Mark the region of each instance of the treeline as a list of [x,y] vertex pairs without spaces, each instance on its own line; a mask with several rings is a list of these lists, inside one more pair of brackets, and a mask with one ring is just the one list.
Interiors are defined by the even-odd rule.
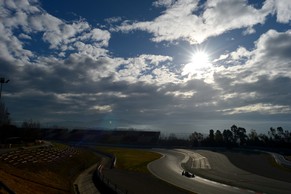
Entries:
[[253,146],[264,147],[274,147],[291,148],[291,132],[285,130],[281,127],[277,127],[275,130],[272,126],[266,134],[258,133],[253,129],[248,133],[246,133],[246,129],[242,127],[238,127],[234,124],[230,129],[226,129],[222,131],[218,130],[214,131],[213,129],[209,130],[209,134],[205,138],[201,133],[195,132],[192,133],[189,138],[190,145],[194,147],[197,146],[229,147]]
[[271,127],[266,133],[258,133],[253,129],[247,133],[245,128],[233,125],[229,128],[231,129],[217,130],[210,129],[208,134],[203,134],[196,131],[190,134],[188,138],[177,138],[176,134],[171,134],[167,137],[161,137],[159,132],[151,132],[143,133],[136,130],[130,129],[107,131],[109,130],[70,130],[62,128],[51,128],[45,129],[40,127],[40,123],[32,120],[28,120],[23,122],[20,128],[8,124],[0,126],[0,143],[16,143],[21,141],[28,142],[32,142],[38,139],[66,141],[87,141],[103,143],[106,142],[115,143],[122,142],[128,144],[135,142],[160,146],[171,146],[196,147],[200,146],[205,147],[226,147],[230,148],[235,147],[248,147],[246,146],[259,147],[286,148],[291,148],[291,132],[280,127],[275,128]]
[[164,146],[168,146],[173,147],[177,146],[188,147],[225,147],[229,148],[240,147],[252,147],[287,148],[291,148],[291,132],[280,127],[275,128],[271,127],[266,133],[258,133],[253,128],[248,134],[245,128],[241,127],[237,127],[236,125],[232,125],[229,129],[219,130],[215,130],[211,129],[208,134],[203,134],[195,131],[190,134],[188,138],[179,138],[173,133],[166,137],[161,137],[159,141],[159,145]]
[[0,125],[0,144],[3,143],[10,143],[29,142],[33,142],[38,139],[42,139],[39,137],[43,137],[43,133],[40,127],[40,126],[39,122],[36,122],[32,120],[27,120],[29,121],[24,121],[21,126],[22,127],[18,127],[14,125],[8,124],[4,124]]

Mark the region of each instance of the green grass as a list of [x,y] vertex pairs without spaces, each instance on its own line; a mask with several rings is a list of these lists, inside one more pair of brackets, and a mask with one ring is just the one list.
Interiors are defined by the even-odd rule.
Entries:
[[123,170],[133,171],[141,173],[149,173],[149,172],[147,168],[148,163],[157,159],[161,157],[161,155],[157,153],[145,150],[137,149],[124,148],[110,147],[97,147],[97,149],[103,152],[106,152],[115,155],[116,159],[116,168],[125,169]]

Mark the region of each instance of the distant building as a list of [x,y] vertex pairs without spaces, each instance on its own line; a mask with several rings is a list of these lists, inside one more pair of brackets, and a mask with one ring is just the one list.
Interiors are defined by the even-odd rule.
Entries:
[[158,131],[148,131],[126,130],[82,130],[74,129],[76,130],[72,130],[66,138],[66,141],[73,141],[81,143],[85,143],[116,144],[137,145],[153,145],[157,144],[158,141],[160,136],[160,132]]

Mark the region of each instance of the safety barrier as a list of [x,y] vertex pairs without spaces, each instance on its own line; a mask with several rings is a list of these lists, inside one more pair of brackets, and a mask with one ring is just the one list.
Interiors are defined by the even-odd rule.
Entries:
[[100,165],[96,170],[93,175],[93,181],[96,186],[101,193],[116,194],[129,194],[128,190],[123,188],[119,186],[115,183],[105,176],[104,175],[100,170]]

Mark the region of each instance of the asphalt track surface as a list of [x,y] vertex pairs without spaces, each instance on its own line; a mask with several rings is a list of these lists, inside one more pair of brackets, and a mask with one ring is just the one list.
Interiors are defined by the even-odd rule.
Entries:
[[[214,194],[212,193],[223,194],[254,193],[289,194],[291,189],[291,184],[286,182],[276,180],[256,175],[246,171],[244,171],[236,167],[222,154],[204,150],[199,150],[194,152],[190,150],[170,150],[160,149],[156,152],[162,153],[163,157],[153,162],[148,165],[149,170],[157,177],[169,183],[190,191],[203,194]],[[183,169],[181,165],[183,163],[184,167],[207,177],[213,180],[220,180],[231,184],[223,184],[197,176],[194,178],[189,178],[181,175]],[[237,185],[235,186],[229,186],[231,185]]]

